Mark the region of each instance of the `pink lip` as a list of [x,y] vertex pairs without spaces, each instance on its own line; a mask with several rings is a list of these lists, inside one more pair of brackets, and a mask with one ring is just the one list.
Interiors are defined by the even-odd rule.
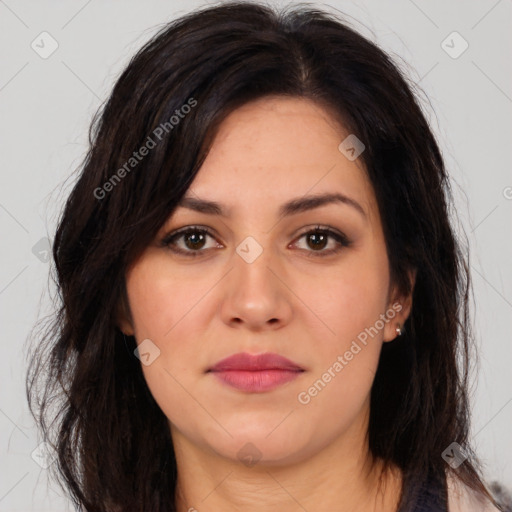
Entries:
[[222,360],[208,370],[225,383],[230,386],[246,392],[262,392],[271,390],[298,377],[305,370],[291,361],[277,354],[269,353],[257,355],[253,355],[246,353],[239,353]]

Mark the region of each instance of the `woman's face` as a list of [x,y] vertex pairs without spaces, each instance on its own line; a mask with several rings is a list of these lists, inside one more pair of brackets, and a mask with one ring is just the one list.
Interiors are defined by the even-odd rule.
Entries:
[[[218,202],[222,215],[210,207],[196,212],[192,204],[179,206],[160,230],[154,242],[129,269],[126,280],[131,318],[123,317],[118,324],[126,334],[134,334],[140,349],[142,369],[150,390],[169,422],[175,444],[193,446],[232,460],[277,463],[302,461],[329,446],[359,446],[365,436],[369,409],[369,396],[383,342],[396,338],[396,325],[405,321],[410,309],[410,297],[399,297],[391,285],[384,236],[372,186],[348,141],[338,148],[348,135],[319,105],[300,98],[275,98],[260,99],[236,110],[223,122],[208,156],[186,195],[190,200]],[[268,359],[249,369],[240,362],[209,372],[220,361],[239,352],[254,355],[269,353],[284,357],[296,365],[291,369]],[[174,237],[166,247],[160,243],[166,235],[184,227],[204,227],[209,233],[193,231]],[[307,199],[337,194],[342,199],[316,203]]]

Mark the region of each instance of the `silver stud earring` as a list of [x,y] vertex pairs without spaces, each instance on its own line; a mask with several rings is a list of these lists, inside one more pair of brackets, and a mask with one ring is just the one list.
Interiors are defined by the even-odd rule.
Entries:
[[397,336],[401,336],[402,335],[402,331],[400,325],[401,324],[397,324],[397,326],[395,330],[397,335]]

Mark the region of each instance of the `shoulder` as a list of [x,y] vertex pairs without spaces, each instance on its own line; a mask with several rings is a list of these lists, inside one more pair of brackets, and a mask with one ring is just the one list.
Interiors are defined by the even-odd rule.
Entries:
[[500,510],[493,505],[487,500],[479,496],[471,489],[457,479],[452,476],[447,476],[448,502],[448,512],[500,512]]

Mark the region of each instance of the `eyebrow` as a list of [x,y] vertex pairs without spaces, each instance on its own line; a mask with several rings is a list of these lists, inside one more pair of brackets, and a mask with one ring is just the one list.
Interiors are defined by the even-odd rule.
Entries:
[[[305,196],[293,199],[283,204],[279,210],[279,217],[284,217],[300,213],[331,204],[344,204],[350,206],[356,210],[362,215],[364,219],[368,219],[366,213],[362,206],[355,200],[341,193],[326,193],[315,195]],[[188,196],[184,196],[179,202],[177,206],[185,208],[201,213],[212,215],[218,215],[224,217],[229,217],[230,215],[220,203]]]

